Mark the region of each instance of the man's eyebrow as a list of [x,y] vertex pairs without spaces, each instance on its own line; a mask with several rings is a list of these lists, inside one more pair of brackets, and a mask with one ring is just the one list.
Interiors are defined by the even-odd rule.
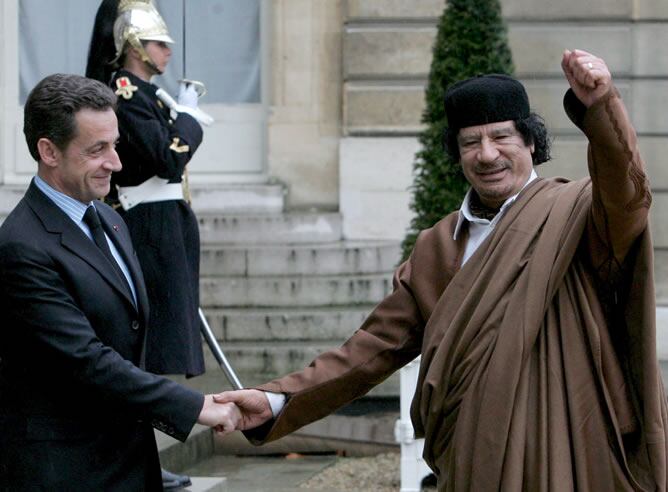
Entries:
[[479,131],[470,131],[472,132],[462,134],[461,132],[457,137],[460,140],[471,140],[480,138],[481,134]]
[[91,151],[97,147],[104,146],[111,144],[112,145],[117,142],[118,138],[117,138],[112,141],[103,140],[99,140],[95,142],[89,146],[85,149],[86,152]]
[[509,126],[505,126],[492,129],[489,133],[493,136],[495,136],[501,134],[513,134],[517,131],[516,130],[513,125],[507,125]]
[[105,145],[107,142],[104,140],[99,140],[95,142],[94,142],[86,148],[88,149],[92,149],[101,145]]

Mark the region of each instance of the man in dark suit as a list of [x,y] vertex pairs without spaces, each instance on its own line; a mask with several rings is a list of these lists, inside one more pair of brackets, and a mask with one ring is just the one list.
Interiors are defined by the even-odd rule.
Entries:
[[111,172],[122,168],[114,147],[118,137],[114,94],[105,84],[78,76],[57,74],[46,78],[35,87],[26,101],[24,131],[30,152],[38,163],[38,171],[25,196],[0,227],[0,308],[4,317],[0,338],[0,490],[163,490],[153,426],[183,441],[196,422],[220,428],[229,424],[229,408],[215,403],[210,398],[164,378],[142,371],[148,314],[145,286],[127,229],[119,215],[97,199],[109,193]]

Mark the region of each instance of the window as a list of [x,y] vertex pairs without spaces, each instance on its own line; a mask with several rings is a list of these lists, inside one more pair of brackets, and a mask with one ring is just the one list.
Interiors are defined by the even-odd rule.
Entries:
[[[155,82],[173,94],[177,92],[178,79],[183,78],[184,52],[185,47],[186,77],[204,82],[208,91],[206,99],[201,102],[232,104],[261,102],[260,0],[157,0],[155,4],[162,15],[175,42],[172,59],[164,76],[156,78]],[[46,75],[57,72],[83,74],[95,15],[99,2],[88,0],[19,0],[20,28],[20,104],[24,102],[30,89]]]

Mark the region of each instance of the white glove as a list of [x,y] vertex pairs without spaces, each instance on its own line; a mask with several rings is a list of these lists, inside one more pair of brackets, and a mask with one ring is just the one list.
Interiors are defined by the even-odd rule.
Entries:
[[[167,92],[160,88],[156,90],[156,96],[172,111],[178,113],[183,112],[189,114],[197,120],[200,124],[208,126],[214,123],[214,119],[209,115],[197,107],[193,108],[177,103]],[[176,116],[170,115],[174,118]]]
[[198,95],[194,85],[189,83],[181,82],[179,87],[179,91],[178,95],[177,100],[180,105],[195,109],[198,105]]

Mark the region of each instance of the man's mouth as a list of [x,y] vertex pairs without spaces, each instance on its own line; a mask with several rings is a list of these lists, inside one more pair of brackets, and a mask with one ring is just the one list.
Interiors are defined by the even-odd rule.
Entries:
[[476,173],[484,180],[493,180],[497,179],[502,176],[507,169],[506,167],[500,167],[500,168],[480,170]]

